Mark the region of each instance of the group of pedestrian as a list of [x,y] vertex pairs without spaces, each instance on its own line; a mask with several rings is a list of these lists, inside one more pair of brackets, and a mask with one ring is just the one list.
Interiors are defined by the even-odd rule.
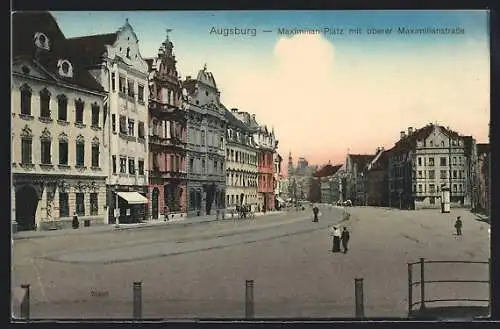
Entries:
[[[335,225],[330,227],[330,235],[333,237],[332,250],[333,253],[344,252],[342,253],[347,253],[348,249],[348,244],[350,237],[350,233],[347,228],[347,227],[344,226],[342,230],[340,230],[339,226]],[[343,249],[341,252],[341,244]]]

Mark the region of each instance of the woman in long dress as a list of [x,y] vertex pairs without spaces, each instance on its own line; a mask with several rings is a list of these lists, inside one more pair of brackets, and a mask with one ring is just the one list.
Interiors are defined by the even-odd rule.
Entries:
[[338,226],[333,226],[331,230],[332,232],[333,239],[332,252],[336,253],[341,251],[340,248],[341,232]]

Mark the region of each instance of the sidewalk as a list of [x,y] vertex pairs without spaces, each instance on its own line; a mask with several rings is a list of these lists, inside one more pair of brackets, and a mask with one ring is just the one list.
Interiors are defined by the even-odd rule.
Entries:
[[[142,229],[168,225],[180,225],[185,226],[193,224],[197,224],[217,221],[216,215],[207,215],[201,216],[176,218],[172,220],[166,221],[161,219],[155,220],[151,220],[139,223],[127,224],[120,224],[118,228],[113,224],[107,224],[88,227],[81,227],[78,229],[65,229],[49,231],[24,231],[13,233],[12,238],[13,240],[37,238],[72,234],[73,235],[77,235],[95,233],[101,233],[133,229]],[[272,211],[274,212],[260,213],[255,213],[255,217],[258,217],[283,214],[283,211]],[[236,214],[232,219],[230,214],[227,213],[224,220],[239,220],[239,218]],[[218,220],[222,220],[221,215]]]

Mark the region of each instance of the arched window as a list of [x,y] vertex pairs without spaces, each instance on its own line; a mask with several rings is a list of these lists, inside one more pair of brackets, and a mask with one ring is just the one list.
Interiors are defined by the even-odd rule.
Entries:
[[45,118],[50,118],[51,114],[50,113],[50,99],[51,95],[49,91],[45,88],[40,92],[40,117]]
[[67,97],[64,95],[62,94],[57,96],[58,104],[58,120],[63,121],[67,121]]
[[20,89],[21,95],[21,114],[26,115],[31,115],[31,102],[32,90],[27,84],[23,84]]
[[76,166],[79,167],[84,167],[85,159],[85,142],[84,137],[80,134],[76,139]]

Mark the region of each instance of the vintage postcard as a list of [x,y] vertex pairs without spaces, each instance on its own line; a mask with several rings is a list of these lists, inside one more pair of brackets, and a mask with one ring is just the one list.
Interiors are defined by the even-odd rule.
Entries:
[[12,39],[11,136],[12,318],[20,321],[42,319],[264,319],[293,318],[473,319],[490,314],[490,158],[489,135],[490,109],[490,69],[488,11],[393,11],[186,11],[16,12],[12,14]]

